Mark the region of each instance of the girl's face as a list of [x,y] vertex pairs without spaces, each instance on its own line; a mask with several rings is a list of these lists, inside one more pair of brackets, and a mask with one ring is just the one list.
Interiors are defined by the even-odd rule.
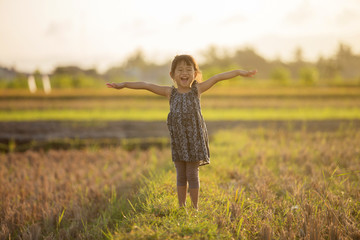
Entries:
[[196,73],[193,66],[191,65],[187,65],[185,61],[182,61],[178,63],[172,76],[173,80],[177,83],[178,88],[185,89],[191,88],[190,87],[191,85],[195,79],[196,75]]

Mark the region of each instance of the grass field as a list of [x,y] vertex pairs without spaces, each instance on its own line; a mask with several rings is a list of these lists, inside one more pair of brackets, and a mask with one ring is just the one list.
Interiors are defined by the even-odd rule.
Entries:
[[[208,121],[231,120],[313,120],[336,119],[360,119],[360,108],[300,108],[296,109],[292,108],[282,108],[278,109],[266,108],[267,109],[259,108],[240,109],[238,108],[228,108],[224,109],[219,108],[215,109],[207,109],[202,111],[204,118]],[[1,121],[20,121],[43,120],[80,120],[84,121],[105,120],[129,120],[152,121],[164,120],[165,122],[169,110],[163,109],[138,109],[130,108],[132,109],[110,110],[99,109],[85,110],[77,110],[73,109],[59,110],[42,110],[0,111]]]
[[101,239],[103,235],[100,229],[106,229],[111,222],[121,214],[121,205],[117,207],[118,212],[110,210],[111,204],[117,202],[120,198],[129,197],[134,190],[139,178],[144,177],[148,171],[153,171],[164,164],[166,152],[159,152],[154,150],[131,152],[117,148],[99,149],[91,147],[83,150],[51,150],[47,152],[41,152],[28,151],[24,153],[13,153],[0,155],[1,170],[0,168],[1,183],[0,194],[1,198],[0,213],[1,226],[0,239],[7,239],[10,233],[11,239],[37,239],[46,237],[52,239]]
[[13,153],[1,155],[1,205],[2,238],[10,234],[27,239],[39,237],[85,239],[162,239],[166,238],[225,239],[237,238],[248,239],[298,239],[358,239],[360,224],[360,169],[359,165],[360,149],[358,143],[360,139],[360,130],[344,127],[331,132],[294,131],[290,128],[277,130],[262,128],[252,130],[240,129],[220,132],[211,139],[211,165],[200,168],[201,186],[199,212],[193,211],[188,201],[187,212],[178,208],[175,187],[175,172],[171,162],[169,149],[160,150],[155,148],[145,151],[134,150],[129,152],[119,149],[93,149],[61,151]]
[[190,238],[203,239],[358,239],[360,235],[360,207],[359,200],[360,186],[359,147],[357,143],[360,139],[359,133],[350,129],[344,129],[333,133],[289,132],[288,130],[276,131],[269,129],[259,129],[251,131],[239,129],[231,132],[225,131],[218,134],[212,142],[212,165],[200,169],[201,181],[200,212],[195,212],[189,206],[186,211],[177,208],[174,186],[175,174],[173,170],[165,170],[161,175],[146,181],[139,192],[138,198],[133,200],[131,209],[123,216],[113,234],[109,233],[110,239],[164,238],[185,239]]
[[[294,120],[348,119],[360,119],[360,88],[353,87],[341,88],[267,88],[263,89],[218,87],[202,95],[202,108],[205,119],[209,121],[230,120],[266,120],[271,119]],[[91,92],[78,91],[58,91],[48,96],[41,93],[33,95],[25,92],[4,92],[0,99],[0,121],[22,121],[45,120],[142,120],[146,121],[165,120],[169,111],[169,104],[167,99],[142,91],[136,91],[107,89]]]
[[[88,145],[80,149],[59,150],[55,149],[19,152],[0,153],[0,239],[360,239],[360,130],[358,126],[342,123],[343,119],[359,119],[360,88],[288,88],[232,89],[220,87],[202,97],[203,113],[206,121],[240,119],[265,121],[270,119],[290,121],[277,128],[264,124],[252,129],[238,128],[216,132],[210,139],[211,164],[200,168],[201,187],[198,212],[193,210],[189,198],[185,209],[179,209],[177,203],[175,173],[168,145],[143,149],[135,147],[128,148],[126,144],[112,145]],[[0,121],[26,121],[44,119],[72,120],[87,119],[107,120],[140,119],[150,121],[155,119],[166,120],[168,109],[168,100],[139,92],[134,93],[106,90],[91,92],[57,92],[49,96],[43,94],[31,95],[25,92],[6,92],[0,96]],[[305,122],[312,119],[335,119],[340,123],[330,129],[320,124],[318,129],[308,129]],[[294,129],[290,123],[295,119],[304,119],[304,127]]]

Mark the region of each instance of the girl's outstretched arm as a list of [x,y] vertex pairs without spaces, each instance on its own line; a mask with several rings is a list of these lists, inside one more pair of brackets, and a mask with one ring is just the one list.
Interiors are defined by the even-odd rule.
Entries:
[[198,84],[199,93],[201,94],[209,89],[215,84],[220,81],[229,79],[233,78],[237,76],[250,77],[254,76],[257,72],[257,70],[248,71],[242,70],[232,70],[234,71],[225,72],[218,74],[217,74],[205,81]]
[[156,94],[170,98],[171,91],[171,87],[167,86],[161,86],[154,84],[146,82],[124,82],[120,83],[107,83],[105,84],[109,87],[107,88],[124,89],[122,88],[136,89],[142,89],[147,90]]

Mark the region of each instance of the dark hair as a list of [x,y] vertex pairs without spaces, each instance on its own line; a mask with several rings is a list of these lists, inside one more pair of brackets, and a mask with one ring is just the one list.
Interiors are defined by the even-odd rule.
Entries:
[[198,65],[194,59],[191,55],[176,55],[171,64],[171,68],[170,75],[173,76],[175,71],[176,66],[181,62],[185,62],[187,64],[185,65],[193,66],[194,69],[197,74],[196,79],[199,82],[203,81],[202,80],[202,75]]

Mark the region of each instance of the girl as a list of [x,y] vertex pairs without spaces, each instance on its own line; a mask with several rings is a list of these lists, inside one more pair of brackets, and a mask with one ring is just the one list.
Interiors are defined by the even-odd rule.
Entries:
[[191,200],[194,208],[198,210],[198,202],[200,182],[199,181],[199,166],[205,165],[210,163],[210,158],[207,129],[201,113],[200,100],[200,95],[209,89],[215,84],[220,81],[230,79],[237,76],[250,77],[256,74],[256,70],[251,71],[235,70],[218,74],[208,79],[207,81],[201,82],[201,73],[197,64],[191,55],[177,55],[172,62],[171,67],[170,76],[175,83],[177,87],[161,86],[155,84],[144,82],[135,82],[107,83],[107,87],[118,89],[126,88],[135,89],[144,89],[168,98],[170,103],[170,112],[167,119],[167,123],[170,134],[171,140],[172,159],[175,165],[177,174],[177,189],[179,206],[184,208],[186,200],[187,182],[189,185],[189,191]]

